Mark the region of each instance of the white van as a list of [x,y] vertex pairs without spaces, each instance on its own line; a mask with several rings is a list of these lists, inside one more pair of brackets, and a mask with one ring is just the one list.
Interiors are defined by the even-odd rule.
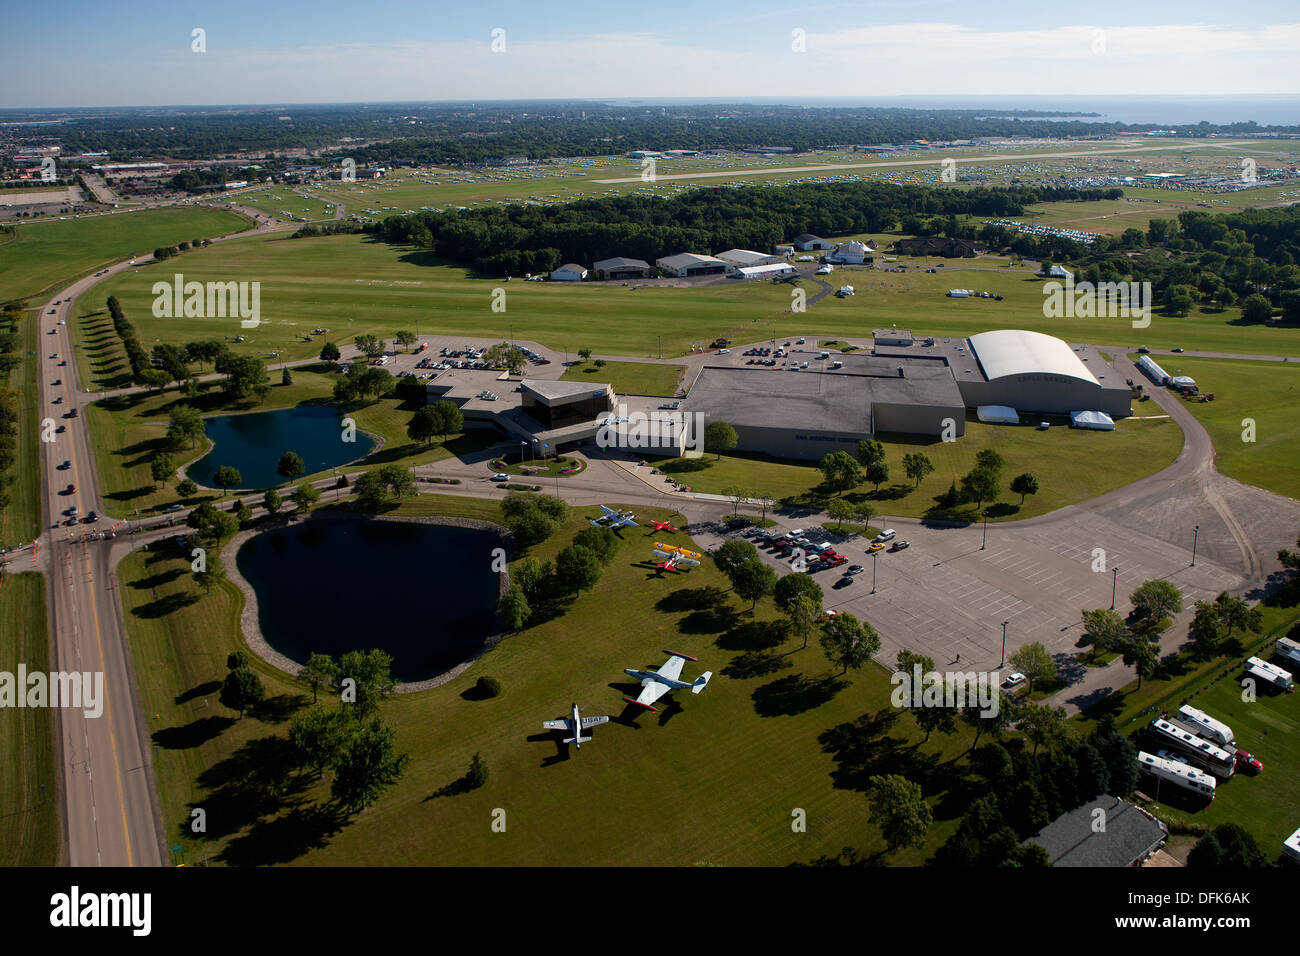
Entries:
[[893,529],[885,529],[872,539],[874,543],[881,543],[889,541],[896,537],[896,531]]

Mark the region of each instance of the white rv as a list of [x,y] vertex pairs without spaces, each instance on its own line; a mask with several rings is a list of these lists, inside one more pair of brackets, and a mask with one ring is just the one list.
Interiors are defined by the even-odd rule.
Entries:
[[1140,770],[1148,773],[1162,781],[1170,783],[1213,800],[1217,784],[1216,780],[1208,774],[1187,765],[1140,751],[1137,758]]
[[1245,671],[1248,676],[1282,690],[1289,690],[1293,685],[1293,675],[1288,671],[1268,663],[1257,657],[1249,657],[1245,664]]
[[1221,779],[1226,779],[1232,775],[1235,767],[1235,758],[1233,754],[1198,736],[1190,730],[1166,720],[1158,718],[1151,722],[1149,729],[1161,742],[1172,745],[1174,750],[1187,756],[1199,766]]
[[1235,746],[1235,739],[1232,729],[1227,725],[1204,712],[1188,705],[1184,705],[1178,712],[1180,722],[1189,727],[1198,735],[1225,747]]
[[1296,862],[1300,862],[1300,828],[1288,837],[1283,846],[1283,854]]
[[1296,664],[1300,664],[1300,643],[1285,637],[1277,639],[1275,650],[1276,655],[1282,659]]

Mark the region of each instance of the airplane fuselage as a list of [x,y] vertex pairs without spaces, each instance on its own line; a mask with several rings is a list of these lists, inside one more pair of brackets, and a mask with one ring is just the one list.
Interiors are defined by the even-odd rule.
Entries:
[[625,673],[642,681],[653,680],[663,684],[673,689],[679,689],[691,687],[692,683],[672,679],[662,676],[655,672],[630,669],[625,669]]
[[571,711],[571,718],[573,729],[574,744],[576,749],[580,749],[581,743],[581,719],[578,705],[574,701]]

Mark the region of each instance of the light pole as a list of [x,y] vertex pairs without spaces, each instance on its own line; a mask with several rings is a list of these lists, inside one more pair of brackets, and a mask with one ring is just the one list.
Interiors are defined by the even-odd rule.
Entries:
[[[521,450],[521,465],[524,461],[524,452],[522,451],[522,447],[527,447],[527,442],[520,440]],[[531,454],[531,447],[530,452]]]
[[872,552],[873,562],[873,568],[872,566],[873,575],[872,579],[873,583],[871,592],[872,594],[876,593],[876,572],[878,552]]
[[1197,543],[1199,531],[1199,525],[1194,526],[1194,535],[1193,552],[1191,564],[1194,567],[1196,563]]
[[1117,582],[1118,567],[1112,569],[1113,573],[1112,601],[1110,607],[1111,611],[1115,609]]
[[1006,639],[1006,632],[1009,621],[1005,619],[1002,623],[1002,645],[1001,660],[998,668],[1004,666],[1006,657],[1005,653]]
[[983,538],[981,548],[982,551],[986,548],[987,534],[987,510],[983,510]]

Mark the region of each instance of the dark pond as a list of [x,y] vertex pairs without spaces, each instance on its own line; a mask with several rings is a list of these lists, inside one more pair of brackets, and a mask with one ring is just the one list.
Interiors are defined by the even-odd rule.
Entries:
[[252,536],[237,552],[238,569],[257,594],[260,629],[272,648],[302,664],[313,651],[336,656],[347,651],[381,648],[393,655],[393,677],[405,683],[429,679],[474,656],[491,632],[498,595],[498,574],[492,570],[492,550],[500,545],[498,537],[487,530],[374,519],[310,521]]
[[212,479],[217,468],[225,464],[240,471],[242,489],[260,489],[279,486],[285,480],[275,472],[279,461],[284,452],[292,451],[303,457],[308,475],[340,466],[366,456],[375,443],[363,432],[355,431],[355,441],[344,442],[340,416],[336,409],[321,405],[305,405],[281,410],[208,418],[205,423],[207,436],[215,442],[212,450],[185,469],[187,476],[203,487],[214,487]]

